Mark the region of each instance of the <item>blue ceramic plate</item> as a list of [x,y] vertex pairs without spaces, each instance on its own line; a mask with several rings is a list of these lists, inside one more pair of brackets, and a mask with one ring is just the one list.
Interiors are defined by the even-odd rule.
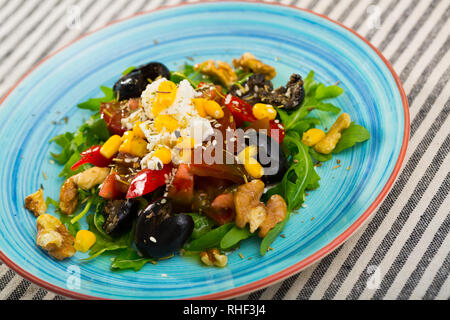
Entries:
[[[53,291],[76,298],[163,299],[190,298],[228,298],[260,288],[287,277],[325,256],[352,234],[371,213],[387,192],[398,171],[405,153],[409,129],[408,108],[401,84],[387,61],[366,41],[352,31],[322,16],[289,7],[257,3],[222,2],[180,6],[142,14],[109,26],[79,40],[47,59],[26,76],[2,101],[0,112],[0,144],[2,148],[0,162],[0,258],[21,275]],[[76,129],[90,114],[75,107],[78,103],[100,95],[99,85],[112,86],[124,69],[151,61],[160,61],[175,70],[191,57],[198,63],[206,59],[230,60],[248,50],[278,70],[275,85],[284,84],[292,72],[306,75],[312,68],[320,82],[331,83],[339,82],[346,92],[334,102],[371,132],[371,140],[339,155],[342,167],[334,170],[335,160],[326,163],[317,170],[322,178],[321,187],[307,196],[306,207],[293,215],[284,232],[285,238],[279,237],[272,245],[274,249],[261,258],[258,239],[245,241],[239,250],[244,260],[236,252],[229,256],[229,265],[224,269],[204,267],[192,259],[177,257],[154,265],[148,264],[139,272],[113,272],[109,270],[110,258],[106,256],[87,262],[80,261],[85,255],[77,253],[74,258],[61,262],[53,260],[35,245],[36,232],[35,217],[23,208],[24,198],[43,184],[46,196],[57,198],[62,180],[57,176],[61,168],[51,163],[49,153],[59,149],[47,142],[56,135]],[[319,116],[327,127],[336,119],[322,112]],[[68,124],[61,120],[67,116]]]

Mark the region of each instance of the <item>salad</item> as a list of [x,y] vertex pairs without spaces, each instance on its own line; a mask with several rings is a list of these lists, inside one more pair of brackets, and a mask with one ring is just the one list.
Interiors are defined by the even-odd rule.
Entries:
[[[294,72],[284,86],[275,89],[271,80],[276,77],[276,70],[250,53],[245,53],[231,63],[209,60],[193,65],[186,63],[181,70],[171,71],[162,63],[152,62],[142,66],[127,68],[112,88],[101,87],[104,97],[91,99],[78,105],[82,109],[92,110],[93,115],[74,132],[67,132],[53,138],[50,142],[60,146],[61,152],[51,154],[54,161],[63,166],[60,175],[64,179],[58,200],[45,198],[42,188],[25,198],[25,207],[37,216],[37,244],[53,258],[61,260],[73,257],[77,251],[88,254],[87,261],[104,254],[112,256],[111,270],[130,269],[137,271],[148,263],[157,263],[176,255],[195,256],[206,266],[226,267],[228,254],[234,254],[242,241],[251,237],[260,237],[260,254],[264,255],[271,249],[271,244],[281,233],[293,213],[302,207],[308,192],[319,187],[320,178],[315,169],[334,155],[371,138],[367,129],[351,121],[351,116],[333,104],[332,100],[344,92],[338,84],[328,85],[316,82],[313,70],[304,78]],[[315,112],[324,112],[337,119],[330,128],[323,128]],[[59,217],[46,213],[50,205],[54,206]]]

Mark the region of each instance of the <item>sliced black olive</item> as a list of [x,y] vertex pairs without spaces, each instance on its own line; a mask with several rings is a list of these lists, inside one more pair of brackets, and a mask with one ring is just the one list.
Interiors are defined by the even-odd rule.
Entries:
[[273,85],[270,80],[266,80],[266,76],[263,74],[254,74],[247,79],[241,86],[236,85],[236,84],[231,87],[229,93],[240,98],[249,103],[253,105],[257,103],[269,103],[271,100],[271,94],[273,90]]
[[116,95],[119,99],[119,101],[126,100],[132,98],[138,98],[145,89],[149,83],[148,79],[154,80],[160,76],[169,79],[170,77],[170,72],[167,67],[163,64],[158,62],[150,62],[150,63],[139,67],[133,70],[127,74],[121,77],[115,84],[113,89]]
[[258,151],[257,156],[257,161],[261,164],[264,169],[264,176],[260,179],[269,184],[281,181],[287,170],[287,162],[286,157],[280,145],[276,140],[265,134],[254,130],[250,130],[245,133],[245,146],[253,145],[257,146]]
[[136,223],[135,236],[135,242],[136,246],[142,255],[147,257],[158,258],[166,257],[180,250],[193,232],[194,224],[192,217],[182,214],[172,215],[172,204],[169,199],[164,198],[155,201],[140,213]]
[[283,105],[284,110],[289,111],[294,111],[300,106],[304,99],[305,94],[304,90],[302,77],[297,74],[292,74],[288,83],[283,87],[273,90],[272,82],[265,79],[265,75],[261,74],[254,74],[245,82],[241,86],[233,85],[230,89],[231,94],[240,98],[253,105],[257,103],[264,103],[279,106]]
[[139,201],[132,199],[127,200],[111,200],[107,201],[103,208],[103,212],[106,219],[103,225],[104,231],[109,235],[113,237],[119,236],[124,233],[129,231],[132,227],[133,220],[137,213],[139,209]]
[[297,74],[292,74],[289,81],[285,87],[281,87],[275,90],[272,95],[272,100],[271,104],[279,106],[282,105],[284,106],[284,110],[288,111],[292,111],[296,110],[300,106],[304,99],[305,95],[302,77]]

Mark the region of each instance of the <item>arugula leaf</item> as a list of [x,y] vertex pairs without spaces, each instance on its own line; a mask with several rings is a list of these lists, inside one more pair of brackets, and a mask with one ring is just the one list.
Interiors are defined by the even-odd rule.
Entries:
[[302,143],[299,135],[294,130],[287,133],[283,143],[284,147],[294,154],[292,164],[287,171],[281,182],[276,187],[269,189],[265,196],[266,199],[275,194],[279,194],[287,201],[287,214],[285,219],[274,227],[263,239],[260,246],[260,254],[264,256],[274,239],[275,240],[278,235],[284,228],[290,217],[290,212],[299,208],[305,199],[305,190],[319,187],[320,176],[315,172],[309,152],[309,148]]
[[65,165],[59,176],[62,177],[68,178],[87,169],[91,165],[84,165],[74,172],[70,169],[72,165],[76,163],[81,158],[79,154],[92,146],[102,144],[109,138],[110,134],[104,120],[100,118],[100,114],[96,113],[83,124],[80,127],[75,133],[66,132],[51,139],[50,142],[54,142],[63,149],[59,154],[51,153],[51,156],[59,163]]
[[62,213],[60,210],[59,202],[55,200],[50,197],[47,197],[45,202],[48,208],[51,205],[55,207],[55,211],[59,216],[59,220],[65,225],[69,232],[70,233],[74,236],[76,236],[77,232],[82,229],[81,228],[80,224],[78,222],[73,224],[71,222],[72,217]]
[[278,113],[284,126],[286,131],[293,130],[299,121],[305,119],[311,111],[318,110],[326,112],[339,113],[341,109],[330,103],[325,103],[321,101],[338,97],[343,93],[343,89],[335,85],[327,86],[314,80],[314,72],[311,71],[304,80],[305,97],[300,107],[295,111],[290,114],[279,108]]
[[332,154],[323,154],[318,152],[313,148],[311,147],[309,151],[309,152],[314,159],[320,162],[326,162],[332,159]]
[[222,250],[226,250],[231,248],[233,247],[243,240],[244,240],[254,235],[248,228],[239,228],[235,226],[229,230],[220,241],[220,247]]
[[284,220],[276,225],[273,229],[271,229],[267,235],[263,238],[261,243],[260,246],[260,253],[263,257],[266,254],[269,249],[270,246],[284,228],[290,217],[290,211],[288,211]]
[[78,103],[78,107],[81,109],[85,109],[93,111],[99,111],[101,103],[109,102],[114,100],[115,98],[114,90],[108,87],[102,86],[100,88],[104,95],[104,97],[98,98],[92,98],[86,101],[79,104]]
[[320,84],[319,84],[315,92],[315,98],[318,100],[322,100],[334,98],[339,96],[343,93],[343,89],[336,85],[327,86],[327,87],[322,83]]
[[194,224],[194,229],[191,235],[191,239],[196,239],[200,238],[211,230],[214,225],[214,222],[209,218],[203,215],[195,213],[190,213],[187,215],[189,215],[193,218]]
[[114,251],[120,249],[124,249],[130,247],[133,239],[133,230],[125,234],[118,238],[114,239],[104,237],[97,229],[94,223],[94,215],[92,214],[86,217],[87,223],[88,221],[89,230],[95,234],[96,238],[96,242],[89,251],[90,257],[82,260],[90,260],[95,258],[108,251]]
[[349,127],[341,133],[341,137],[334,150],[333,151],[334,154],[339,153],[346,149],[351,147],[357,143],[363,142],[370,139],[370,134],[368,130],[362,126],[357,125],[353,122]]
[[197,88],[201,81],[208,81],[209,77],[200,75],[199,71],[195,71],[195,70],[194,66],[189,64],[185,63],[183,67],[183,68],[178,71],[172,71],[171,74],[170,80],[175,83],[177,84],[184,80],[188,80],[191,85],[193,88]]
[[147,263],[154,260],[150,259],[141,257],[137,252],[137,251],[132,248],[127,248],[122,251],[112,262],[111,267],[112,270],[121,270],[132,269],[137,272]]
[[185,250],[190,251],[200,251],[216,247],[220,244],[220,242],[225,235],[234,225],[234,223],[230,223],[221,226],[217,228],[210,231],[198,239],[193,241],[185,247]]
[[124,76],[128,74],[137,68],[135,66],[131,66],[129,67],[122,72],[122,76]]

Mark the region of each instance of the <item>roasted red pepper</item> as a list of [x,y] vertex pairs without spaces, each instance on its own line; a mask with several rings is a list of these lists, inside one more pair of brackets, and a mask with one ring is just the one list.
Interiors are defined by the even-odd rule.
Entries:
[[[252,109],[252,105],[234,96],[230,95],[231,99],[228,97],[224,99],[223,103],[232,114],[237,123],[237,127],[241,127],[244,121],[252,124],[248,127],[256,130],[261,129],[266,129],[270,136],[274,139],[281,144],[284,138],[285,134],[284,126],[282,125],[280,121],[274,120],[263,119],[259,120],[253,115]],[[274,130],[278,130],[278,132]]]
[[96,145],[86,150],[81,153],[81,159],[77,162],[71,167],[71,170],[76,170],[80,166],[87,163],[91,164],[98,167],[106,167],[110,164],[112,159],[109,159],[103,156],[100,152],[100,150],[102,146],[98,145]]
[[147,194],[166,184],[166,180],[173,168],[172,163],[164,166],[162,170],[155,170],[145,169],[139,172],[132,181],[128,190],[126,197],[127,199],[134,198]]
[[237,127],[241,127],[244,122],[253,122],[257,120],[254,116],[252,112],[253,106],[243,100],[231,95],[228,95],[224,98],[223,103],[226,107],[231,113],[236,122]]

